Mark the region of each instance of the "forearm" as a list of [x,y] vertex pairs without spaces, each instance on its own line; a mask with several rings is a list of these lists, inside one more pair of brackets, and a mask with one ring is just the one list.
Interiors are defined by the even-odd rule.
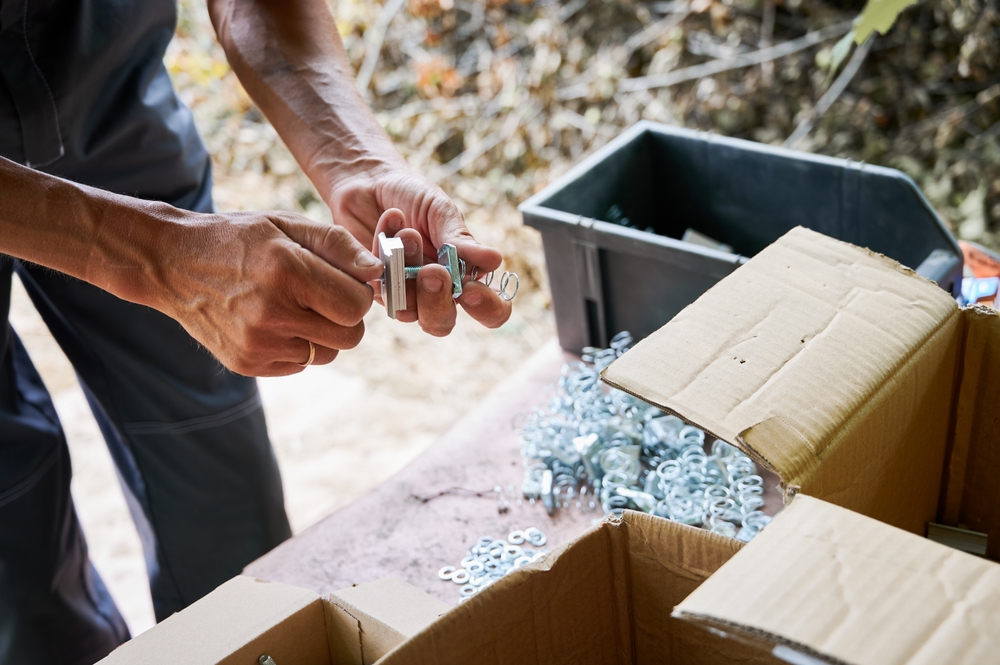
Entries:
[[0,158],[0,199],[4,202],[0,214],[0,252],[71,275],[134,302],[157,306],[157,284],[161,281],[153,248],[158,247],[158,238],[180,224],[179,211],[167,205],[116,195],[51,176]]
[[209,0],[209,6],[213,23],[231,66],[250,95],[275,127],[307,175],[325,197],[338,180],[390,166],[406,165],[356,89],[353,75],[333,18],[324,0]]

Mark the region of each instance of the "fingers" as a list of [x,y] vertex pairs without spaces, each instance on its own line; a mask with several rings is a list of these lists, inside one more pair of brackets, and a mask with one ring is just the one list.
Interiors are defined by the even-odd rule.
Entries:
[[[271,377],[293,375],[301,372],[305,370],[306,366],[298,362],[276,361],[268,364],[265,369],[255,375]],[[334,360],[339,352],[335,350],[316,345],[314,360],[308,366],[328,364]],[[308,354],[308,346],[306,341],[299,339],[298,341],[300,349],[304,345]],[[307,360],[308,356],[303,361]]]
[[422,266],[415,280],[407,280],[407,309],[397,312],[397,319],[406,322],[416,321],[425,332],[434,336],[447,336],[455,326],[457,310],[452,296],[451,275],[447,269],[436,263],[424,264],[425,247],[421,234],[414,229],[403,228],[396,235],[403,243],[407,266]]
[[[444,267],[432,262],[421,269],[416,280],[407,280],[407,309],[397,312],[397,319],[406,322],[417,321],[425,332],[435,336],[446,336],[454,328],[457,313],[456,302],[452,297],[450,275]],[[469,273],[475,265],[483,273],[497,269],[501,262],[500,252],[479,244],[468,231],[460,211],[445,197],[445,204],[438,203],[436,209],[432,206],[431,215],[437,215],[439,235],[434,245],[439,246],[445,242],[454,243],[465,262]],[[463,286],[463,295],[457,300],[471,317],[488,328],[496,328],[508,321],[512,311],[511,303],[500,298],[498,294],[480,282],[468,281]],[[406,220],[402,212],[396,209],[388,209],[380,218],[376,227],[376,234],[382,232],[400,238],[403,242],[407,266],[422,265],[433,249],[415,229],[405,227]]]
[[239,350],[230,358],[220,358],[227,367],[240,374],[251,376],[263,376],[286,375],[302,369],[301,364],[309,361],[311,340],[314,350],[311,365],[324,365],[333,361],[341,350],[352,349],[359,344],[364,334],[364,323],[346,327],[330,323],[317,313],[307,310],[279,312],[273,315],[267,327],[257,327],[250,330],[238,343]]
[[[428,262],[436,261],[436,250],[446,243],[455,245],[459,255],[466,263],[468,273],[475,265],[482,274],[498,269],[503,258],[499,251],[482,245],[474,238],[465,225],[464,217],[456,205],[439,189],[431,195],[430,202],[426,207],[426,224],[418,224],[418,220],[409,220],[413,226],[426,227],[427,239],[431,242],[424,242],[423,253]],[[405,228],[407,221],[403,213],[398,209],[390,208],[380,217],[375,230],[376,237],[382,231],[388,236],[398,235],[400,230]]]
[[469,273],[475,265],[483,273],[495,270],[501,265],[502,255],[498,250],[480,244],[468,230],[462,213],[450,198],[441,190],[431,202],[428,214],[428,224],[430,235],[435,247],[448,243],[455,245],[459,256],[466,262]]
[[379,234],[383,232],[389,237],[394,237],[405,227],[405,216],[403,212],[396,208],[389,208],[380,217],[375,228],[373,245],[375,254],[377,255],[377,239]]
[[381,261],[367,250],[346,230],[334,225],[318,223],[303,217],[273,213],[270,221],[290,239],[304,250],[294,256],[300,263],[291,271],[296,278],[287,280],[301,306],[314,311],[335,324],[350,327],[357,325],[370,308],[373,300],[373,290],[366,282],[379,278],[383,270]]
[[382,273],[382,264],[375,254],[369,251],[345,229],[339,226],[316,222],[300,216],[287,216],[275,214],[272,218],[273,223],[294,241],[332,266],[361,282],[367,282],[379,278]]
[[451,277],[449,272],[442,266],[437,264],[425,265],[419,272],[416,281],[417,311],[419,324],[425,332],[434,336],[441,337],[448,335],[455,326],[457,311],[452,294]]
[[497,293],[482,283],[470,281],[463,285],[463,292],[458,301],[465,311],[478,322],[488,328],[498,328],[508,320],[512,311],[512,302],[502,300]]

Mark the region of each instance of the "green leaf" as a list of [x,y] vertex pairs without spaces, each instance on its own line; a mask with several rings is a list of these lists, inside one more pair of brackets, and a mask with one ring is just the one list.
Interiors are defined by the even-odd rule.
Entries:
[[829,76],[834,76],[850,53],[855,40],[854,31],[853,29],[837,42],[831,51],[831,57],[829,70]]
[[854,35],[856,44],[861,45],[870,36],[873,31],[877,31],[883,35],[890,29],[904,9],[917,2],[917,0],[869,0],[855,22]]

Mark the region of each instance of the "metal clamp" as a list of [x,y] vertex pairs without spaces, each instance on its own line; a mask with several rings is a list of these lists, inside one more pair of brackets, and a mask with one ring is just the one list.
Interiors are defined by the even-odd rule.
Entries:
[[[405,266],[403,243],[399,238],[388,238],[383,231],[378,237],[379,257],[385,266],[381,284],[382,298],[389,316],[395,320],[396,312],[407,309],[405,280],[416,278],[421,266]],[[451,276],[452,296],[456,300],[462,293],[462,284],[464,276],[464,263],[458,256],[455,245],[445,243],[438,249],[438,263],[446,268]]]
[[[403,244],[399,238],[388,238],[383,231],[378,238],[379,257],[384,265],[384,272],[381,281],[381,294],[389,317],[395,319],[396,312],[407,309],[405,280],[416,279],[422,266],[406,266]],[[446,243],[438,249],[438,263],[448,270],[451,280],[453,300],[459,298],[463,291],[463,283],[466,278],[466,264],[458,255],[456,246]],[[516,273],[504,272],[499,281],[499,297],[505,301],[511,301],[515,296],[519,288],[519,279]],[[470,277],[471,281],[478,281],[481,275],[478,267],[473,266]],[[485,286],[492,286],[494,272],[483,275]]]

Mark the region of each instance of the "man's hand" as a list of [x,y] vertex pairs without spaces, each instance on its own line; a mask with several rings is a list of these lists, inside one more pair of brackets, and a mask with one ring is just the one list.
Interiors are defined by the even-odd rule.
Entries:
[[359,241],[373,247],[376,253],[375,238],[383,231],[390,237],[397,236],[403,241],[407,265],[426,265],[415,281],[407,284],[407,310],[397,312],[397,319],[406,322],[418,321],[424,331],[436,336],[448,335],[456,322],[456,301],[474,319],[489,328],[498,328],[511,316],[511,303],[501,299],[495,291],[479,282],[467,281],[463,286],[463,293],[457,301],[452,298],[449,275],[445,269],[437,264],[437,249],[446,243],[454,244],[467,267],[467,276],[471,276],[474,267],[484,276],[500,266],[502,256],[497,250],[479,244],[467,229],[461,212],[442,190],[403,165],[377,169],[350,177],[336,184],[329,195],[329,204],[336,224],[346,227]]
[[155,306],[180,322],[193,337],[206,346],[227,367],[237,373],[256,376],[286,375],[301,371],[310,354],[309,341],[315,345],[314,365],[330,363],[341,350],[356,347],[364,332],[362,318],[372,305],[373,291],[367,283],[382,275],[382,263],[343,228],[318,223],[293,213],[255,212],[194,216],[195,221],[176,226],[176,242],[163,243],[169,248],[157,262],[160,297]]
[[331,362],[340,350],[356,347],[364,331],[362,319],[374,299],[369,284],[383,273],[382,264],[344,228],[316,222],[290,212],[202,214],[180,210],[166,204],[126,197],[59,179],[0,158],[0,199],[5,203],[0,219],[0,252],[77,277],[128,301],[150,306],[178,320],[184,328],[234,372],[262,376],[300,372],[310,353],[309,341],[316,345],[314,364]]
[[[228,60],[244,87],[270,121],[332,210],[334,222],[347,228],[364,246],[373,246],[373,237],[383,230],[389,235],[404,227],[417,233],[400,232],[417,265],[423,256],[432,259],[443,242],[453,243],[469,269],[477,266],[482,275],[499,267],[501,259],[499,252],[478,244],[467,230],[461,213],[440,188],[410,170],[356,89],[351,67],[326,0],[208,0],[210,15]],[[431,334],[444,335],[454,326],[455,306],[444,289],[433,292],[435,268],[426,268],[417,281],[416,310],[399,313],[402,320],[417,321]],[[471,283],[459,302],[473,318],[490,327],[500,326],[510,316],[510,303],[504,302],[489,288]],[[402,224],[395,213],[382,225],[378,219],[393,208],[402,212]]]

